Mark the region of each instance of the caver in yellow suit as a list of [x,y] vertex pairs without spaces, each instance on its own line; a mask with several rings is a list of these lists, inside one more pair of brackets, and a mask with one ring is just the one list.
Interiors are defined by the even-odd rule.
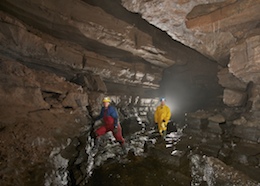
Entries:
[[162,98],[160,99],[161,103],[156,109],[154,116],[155,123],[158,125],[158,129],[161,136],[165,137],[166,135],[167,129],[167,125],[171,116],[171,112],[169,107],[166,105],[165,104],[165,100],[166,102],[165,98]]

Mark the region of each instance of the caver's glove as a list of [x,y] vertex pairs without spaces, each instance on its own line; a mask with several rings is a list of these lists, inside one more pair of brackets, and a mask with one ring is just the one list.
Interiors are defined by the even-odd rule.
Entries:
[[113,133],[116,134],[117,134],[118,130],[118,126],[115,126],[113,130]]
[[155,123],[155,125],[154,129],[157,130],[158,130],[158,123]]

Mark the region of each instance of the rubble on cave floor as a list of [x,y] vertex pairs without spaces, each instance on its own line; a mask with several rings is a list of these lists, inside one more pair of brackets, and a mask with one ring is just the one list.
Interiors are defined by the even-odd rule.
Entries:
[[220,128],[220,132],[217,130],[196,128],[198,129],[191,128],[189,125],[183,125],[175,132],[169,132],[165,140],[161,138],[159,134],[154,130],[147,130],[139,131],[127,138],[127,145],[128,155],[122,155],[120,146],[112,140],[108,134],[104,147],[96,156],[94,161],[96,165],[91,176],[88,181],[88,185],[101,185],[108,182],[114,185],[171,185],[193,185],[202,184],[211,185],[224,184],[224,185],[241,183],[243,185],[255,185],[259,184],[259,165],[260,161],[259,144],[249,143],[241,139],[240,142],[237,137],[224,135],[229,129]]

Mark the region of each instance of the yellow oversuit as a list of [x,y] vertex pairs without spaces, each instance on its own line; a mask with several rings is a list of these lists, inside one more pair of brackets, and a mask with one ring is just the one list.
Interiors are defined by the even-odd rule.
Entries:
[[171,116],[171,112],[169,107],[165,105],[159,105],[156,109],[154,116],[154,120],[158,125],[158,129],[160,134],[162,135],[166,135],[167,125],[169,120]]

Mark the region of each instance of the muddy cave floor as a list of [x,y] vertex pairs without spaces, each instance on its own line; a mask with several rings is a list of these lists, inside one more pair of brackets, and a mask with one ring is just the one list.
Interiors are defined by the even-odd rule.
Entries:
[[[260,183],[260,168],[260,145],[244,141],[235,137],[230,133],[217,132],[196,130],[190,130],[184,127],[176,127],[173,132],[171,128],[168,132],[166,140],[162,139],[156,130],[144,130],[136,133],[127,138],[127,144],[128,154],[123,156],[118,145],[107,145],[105,141],[102,148],[96,155],[96,159],[106,159],[102,163],[93,170],[92,174],[86,184],[92,186],[109,185],[114,186],[121,185],[129,186],[134,185],[154,186],[161,185],[191,185],[192,180],[191,163],[190,158],[192,154],[198,154],[217,158],[222,161],[228,166],[233,167],[255,181]],[[115,146],[117,148],[113,157],[107,152],[112,150]]]

